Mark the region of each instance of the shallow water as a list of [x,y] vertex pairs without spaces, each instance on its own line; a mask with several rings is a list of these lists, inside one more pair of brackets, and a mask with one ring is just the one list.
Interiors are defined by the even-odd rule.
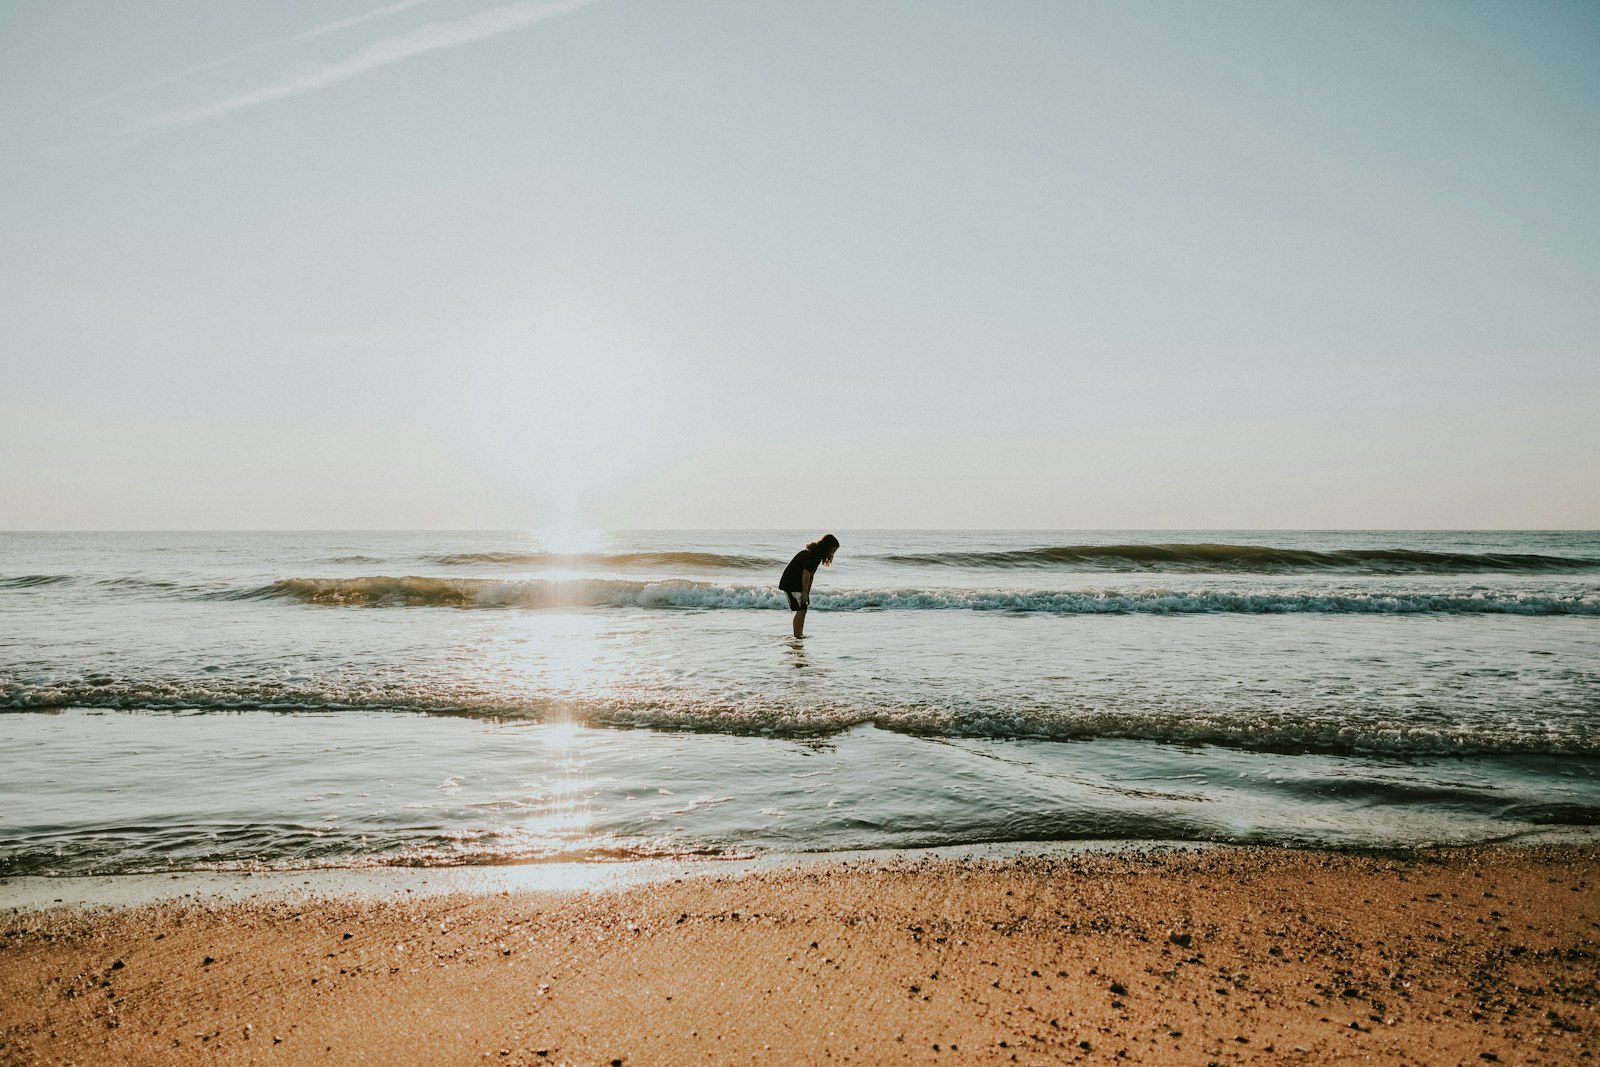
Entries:
[[518,534],[0,534],[0,709],[0,873],[13,875],[695,856],[1106,838],[1289,843],[1362,848],[1593,832],[1600,810],[1600,535],[1561,533],[917,533],[846,533],[837,565],[819,574],[807,641],[792,641],[775,576],[806,537],[794,533]]

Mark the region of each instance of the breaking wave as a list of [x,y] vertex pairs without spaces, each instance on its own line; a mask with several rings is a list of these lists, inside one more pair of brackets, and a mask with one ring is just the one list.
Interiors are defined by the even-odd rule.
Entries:
[[937,552],[886,555],[878,558],[894,564],[972,568],[1051,568],[1085,570],[1199,573],[1288,573],[1311,572],[1364,574],[1539,573],[1578,573],[1600,570],[1600,559],[1517,553],[1435,552],[1392,548],[1319,551],[1263,546],[1220,544],[1123,544],[1050,546],[1018,550]]
[[805,739],[829,737],[863,725],[914,736],[1069,741],[1116,739],[1258,751],[1399,756],[1600,755],[1600,733],[1579,722],[1402,721],[1376,707],[1300,708],[1241,704],[1228,708],[1178,702],[1135,707],[1122,698],[1104,704],[1067,696],[1058,703],[1010,702],[955,696],[944,702],[758,697],[742,699],[666,690],[580,694],[502,683],[428,680],[342,682],[336,679],[153,678],[98,676],[23,681],[0,676],[0,709],[19,711],[76,708],[162,712],[397,712],[466,717],[502,722],[565,722],[597,727]]
[[[1154,590],[1069,591],[998,591],[947,589],[842,590],[813,595],[813,607],[833,611],[894,610],[954,610],[1023,612],[1053,614],[1423,614],[1600,615],[1600,593],[1564,594],[1472,590],[1298,591]],[[776,609],[786,607],[783,595],[773,587],[717,584],[684,580],[659,581],[448,578],[416,576],[350,578],[289,578],[247,591],[224,594],[225,599],[279,599],[334,606],[488,608],[624,607],[696,609]]]

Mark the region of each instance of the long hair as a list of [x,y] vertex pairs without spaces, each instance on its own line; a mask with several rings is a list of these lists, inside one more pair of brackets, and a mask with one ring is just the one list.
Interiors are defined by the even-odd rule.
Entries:
[[830,563],[835,553],[841,545],[839,541],[833,534],[827,533],[817,540],[806,545],[807,550],[817,554],[817,558],[823,563]]

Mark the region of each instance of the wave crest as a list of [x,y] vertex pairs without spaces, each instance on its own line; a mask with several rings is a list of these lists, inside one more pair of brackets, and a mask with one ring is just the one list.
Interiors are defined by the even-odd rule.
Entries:
[[1578,573],[1600,569],[1600,559],[1517,553],[1434,552],[1404,549],[1352,549],[1321,551],[1262,546],[1198,543],[1045,546],[1031,549],[893,554],[879,557],[889,563],[922,566],[945,566],[976,569],[1047,568],[1116,571],[1120,570],[1191,573],[1282,573],[1323,572],[1367,574],[1532,572],[1539,573]]
[[76,579],[70,575],[58,575],[34,574],[0,578],[0,588],[11,589],[23,589],[71,583]]

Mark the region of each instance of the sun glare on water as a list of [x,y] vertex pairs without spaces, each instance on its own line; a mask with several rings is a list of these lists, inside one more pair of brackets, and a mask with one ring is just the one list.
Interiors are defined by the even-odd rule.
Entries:
[[550,749],[567,754],[567,750],[573,749],[581,743],[585,729],[580,723],[569,721],[559,721],[546,724],[540,732],[540,740]]

